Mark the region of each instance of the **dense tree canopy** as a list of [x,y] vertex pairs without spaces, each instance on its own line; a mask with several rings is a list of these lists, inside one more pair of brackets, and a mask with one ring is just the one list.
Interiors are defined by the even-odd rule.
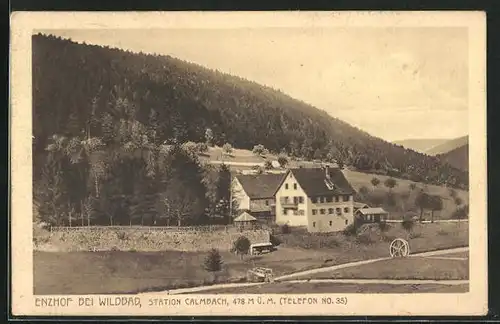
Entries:
[[[201,67],[169,56],[138,54],[106,47],[81,44],[51,36],[35,35],[33,39],[33,90],[34,148],[37,153],[45,149],[48,137],[54,133],[78,137],[84,133],[102,137],[105,143],[117,133],[108,127],[99,127],[97,120],[103,120],[107,126],[118,121],[126,115],[135,114],[138,121],[154,134],[152,141],[157,144],[166,141],[170,143],[191,141],[222,145],[227,142],[234,147],[250,149],[260,144],[276,154],[283,150],[290,154],[310,159],[315,158],[336,160],[342,164],[353,166],[363,171],[370,171],[437,184],[445,184],[466,188],[468,183],[468,173],[456,169],[434,157],[430,157],[374,137],[305,103],[290,97],[281,92],[244,79]],[[118,109],[122,105],[128,106],[126,110]]]

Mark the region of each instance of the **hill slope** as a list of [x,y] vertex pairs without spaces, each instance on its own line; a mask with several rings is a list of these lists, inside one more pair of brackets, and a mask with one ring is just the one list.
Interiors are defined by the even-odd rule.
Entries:
[[461,146],[441,155],[438,155],[438,157],[447,163],[453,166],[462,170],[468,171],[469,145],[467,144],[462,146]]
[[281,92],[238,77],[225,74],[171,57],[138,53],[85,44],[79,44],[53,36],[33,35],[33,120],[35,169],[39,168],[39,158],[43,157],[48,138],[55,133],[71,136],[90,135],[100,137],[113,137],[117,131],[108,125],[126,125],[121,121],[134,119],[147,128],[152,141],[159,143],[168,142],[205,141],[207,130],[211,130],[213,144],[221,145],[227,142],[238,148],[250,149],[257,144],[262,144],[272,152],[278,153],[283,150],[292,155],[309,159],[337,160],[363,171],[377,170],[387,172],[391,175],[432,183],[454,185],[466,188],[468,184],[468,174],[444,163],[434,157],[430,157],[374,137],[305,103],[290,97]]
[[427,154],[432,155],[437,155],[444,154],[451,151],[466,145],[468,145],[468,136],[464,136],[462,137],[456,138],[445,142],[430,149],[426,152]]
[[395,144],[400,145],[408,149],[411,149],[418,152],[425,153],[429,150],[450,140],[448,139],[406,139],[404,140],[394,141]]

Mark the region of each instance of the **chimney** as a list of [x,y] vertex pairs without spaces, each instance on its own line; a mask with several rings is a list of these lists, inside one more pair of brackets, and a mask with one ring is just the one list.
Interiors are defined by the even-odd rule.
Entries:
[[326,179],[330,180],[329,165],[325,165],[324,167],[325,171],[325,175]]

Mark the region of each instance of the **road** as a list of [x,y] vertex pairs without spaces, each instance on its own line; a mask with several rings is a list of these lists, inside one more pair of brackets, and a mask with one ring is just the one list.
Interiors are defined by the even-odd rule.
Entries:
[[[311,274],[324,272],[373,263],[386,260],[393,259],[390,257],[379,258],[361,261],[353,262],[310,270],[302,271],[274,278],[275,282],[279,281],[283,281],[299,283],[304,282],[317,282],[362,284],[374,283],[377,284],[434,284],[459,285],[468,283],[468,280],[397,280],[375,279],[317,279],[289,280],[289,279]],[[258,282],[260,283],[239,283],[221,284],[188,288],[177,289],[161,292],[153,292],[143,293],[140,295],[154,295],[162,293],[169,294],[179,294],[228,288],[245,287],[261,285],[266,283]],[[412,254],[408,257],[421,257],[434,256],[469,251],[468,247],[457,248],[433,251]]]

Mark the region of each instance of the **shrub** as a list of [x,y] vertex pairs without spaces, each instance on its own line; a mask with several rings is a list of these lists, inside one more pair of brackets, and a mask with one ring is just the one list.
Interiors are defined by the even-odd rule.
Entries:
[[259,144],[254,146],[252,151],[255,155],[259,155],[259,156],[263,154],[265,149],[265,147],[261,144]]
[[414,226],[414,221],[410,219],[404,219],[401,224],[403,228],[404,229],[408,232],[410,233],[412,230]]
[[271,161],[267,160],[264,163],[264,169],[269,170],[273,168],[272,163]]
[[270,237],[270,243],[274,246],[278,246],[282,243],[280,239],[274,235],[271,234]]
[[243,259],[243,256],[248,254],[249,253],[250,245],[251,245],[250,241],[247,237],[243,236],[241,236],[237,238],[234,243],[234,249],[236,252],[236,253],[240,255],[241,259]]
[[224,153],[228,154],[228,155],[232,153],[233,152],[233,148],[231,144],[227,143],[225,143],[222,148]]
[[283,155],[280,155],[278,158],[278,162],[283,169],[288,163],[288,159],[287,156]]
[[324,236],[320,238],[319,244],[319,248],[334,248],[339,246],[340,244],[338,240],[334,237],[330,236]]
[[357,227],[353,224],[351,224],[347,226],[342,232],[345,236],[353,236],[357,234]]
[[213,249],[212,248],[204,261],[204,269],[209,272],[212,272],[214,277],[213,282],[217,281],[216,280],[216,273],[222,270],[222,265],[223,263],[222,258],[218,250],[214,248]]
[[385,232],[389,230],[390,226],[385,222],[379,222],[378,224],[378,228],[379,228],[381,232]]
[[200,154],[206,153],[208,151],[208,147],[207,143],[206,143],[201,142],[196,144],[196,151]]
[[372,240],[371,236],[366,233],[359,235],[356,237],[356,241],[358,244],[362,244],[367,245],[374,243],[373,238]]
[[288,224],[283,224],[282,226],[281,224],[280,230],[281,228],[281,233],[284,234],[288,234],[292,231],[291,230]]

